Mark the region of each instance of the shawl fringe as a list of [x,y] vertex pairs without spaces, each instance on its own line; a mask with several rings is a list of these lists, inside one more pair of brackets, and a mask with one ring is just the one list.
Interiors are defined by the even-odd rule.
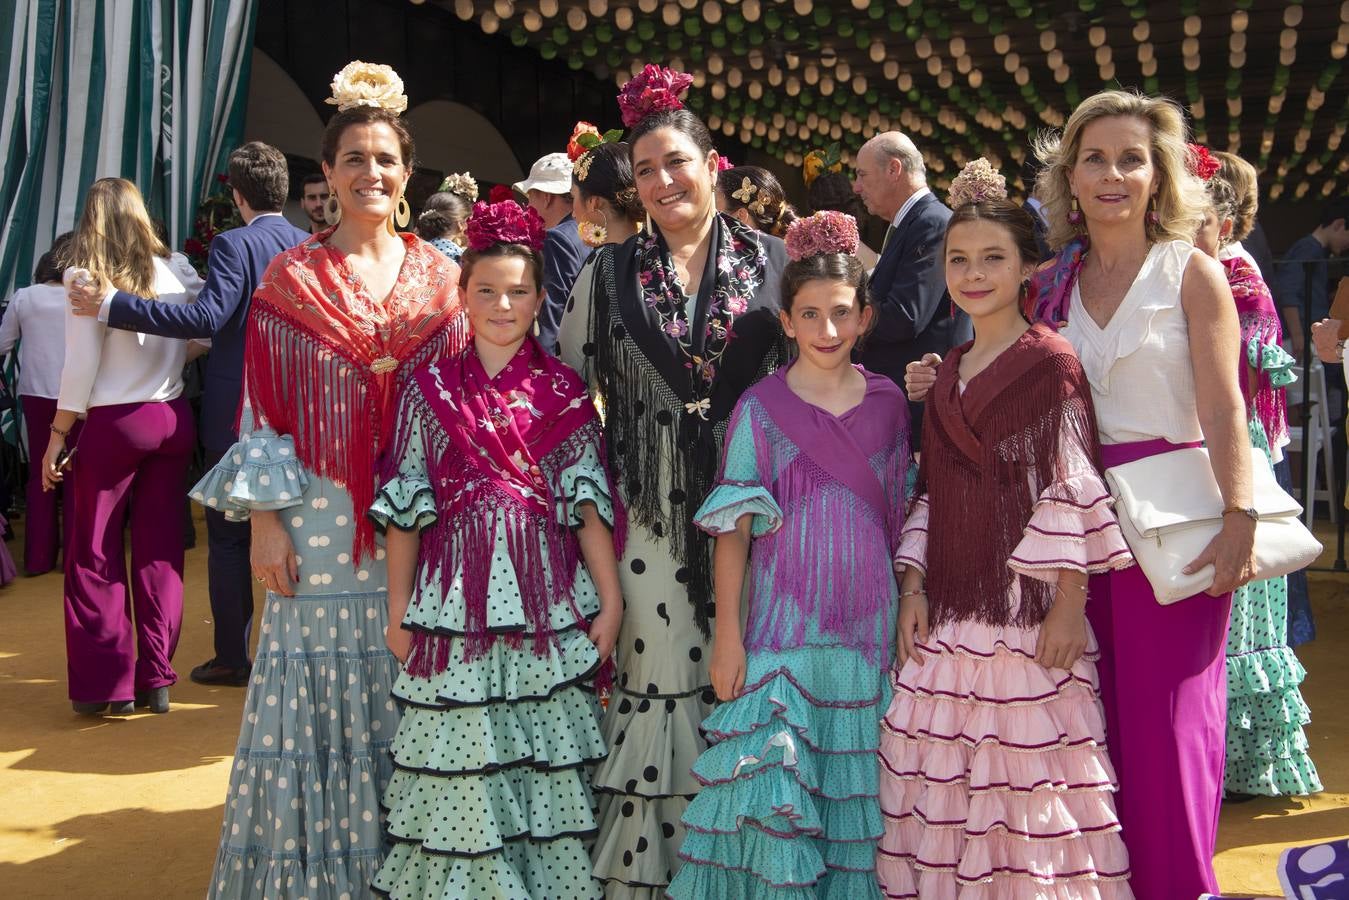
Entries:
[[[620,485],[627,498],[627,514],[632,520],[670,542],[671,553],[687,572],[685,583],[698,627],[705,636],[709,635],[712,612],[712,541],[693,525],[693,512],[699,508],[715,482],[720,447],[726,432],[727,420],[709,422],[687,413],[681,400],[658,378],[653,378],[643,357],[623,338],[612,252],[599,255],[590,340],[595,349],[597,378],[605,401],[605,428],[615,489]],[[659,489],[667,477],[671,487],[671,497],[661,498]]]
[[[390,397],[369,367],[352,359],[343,347],[305,328],[303,324],[271,304],[254,304],[248,317],[245,365],[248,401],[267,424],[293,438],[298,459],[311,472],[345,487],[351,494],[355,510],[366,510],[373,504],[377,463],[389,429]],[[454,315],[446,326],[433,332],[399,362],[393,383],[402,385],[419,366],[465,343],[463,315]],[[364,515],[357,515],[352,546],[353,567],[375,551],[373,523]]]
[[[438,577],[444,587],[460,576],[466,605],[462,663],[484,658],[498,639],[517,650],[529,639],[531,652],[542,657],[558,645],[549,614],[556,603],[566,602],[577,627],[587,622],[574,600],[574,585],[581,559],[579,539],[570,526],[570,506],[560,518],[551,503],[547,514],[541,514],[488,479],[476,475],[473,463],[462,456],[420,388],[411,384],[404,395],[398,428],[383,468],[386,479],[396,476],[398,463],[412,442],[412,421],[421,421],[421,447],[431,475],[432,492],[441,517],[421,534],[417,583]],[[511,631],[489,630],[487,623],[487,602],[498,528],[504,535],[525,615],[525,627]],[[601,439],[600,425],[594,421],[576,430],[538,463],[547,475],[554,497],[562,496],[560,474],[580,460],[588,446]],[[445,671],[451,663],[452,636],[418,631],[406,666],[411,674],[428,677]],[[623,546],[626,520],[615,497],[615,550]],[[445,477],[444,472],[469,473],[466,478]]]
[[[1031,365],[998,392],[968,428],[978,436],[980,449],[975,459],[959,443],[953,430],[963,427],[961,409],[953,409],[947,391],[936,394],[924,422],[923,445],[916,496],[929,495],[927,591],[932,625],[971,620],[994,626],[1032,627],[1042,622],[1054,600],[1054,585],[1013,571],[1007,563],[1022,538],[1039,495],[1051,484],[1067,477],[1060,446],[1069,443],[1085,447],[1090,460],[1100,459],[1090,393],[1076,358],[1066,353],[1054,353]],[[1020,606],[1014,610],[1009,606],[1009,592],[1015,580],[1020,588]],[[958,365],[959,354],[952,354],[942,367]],[[979,522],[970,521],[977,509]]]
[[[902,517],[908,435],[903,431],[884,453],[880,481],[893,491],[890,510],[879,510],[856,496],[802,452],[778,473],[771,492],[784,503],[782,528],[753,542],[751,563],[755,583],[763,583],[772,569],[771,594],[777,601],[746,635],[746,649],[781,650],[803,646],[807,621],[814,619],[821,631],[878,662],[887,640],[880,615],[896,598],[892,558],[901,528],[893,521]],[[774,471],[769,455],[770,440],[758,415],[748,412],[754,432],[758,471],[768,474]]]

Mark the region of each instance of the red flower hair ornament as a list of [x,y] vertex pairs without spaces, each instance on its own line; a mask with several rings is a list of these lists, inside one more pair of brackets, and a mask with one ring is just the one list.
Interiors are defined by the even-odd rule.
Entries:
[[542,218],[532,207],[522,207],[513,201],[488,204],[479,201],[475,204],[465,228],[465,236],[470,250],[480,252],[500,243],[521,244],[536,252],[542,252],[545,238],[545,228]]
[[856,220],[850,215],[835,211],[821,211],[810,216],[796,220],[789,227],[785,238],[787,254],[792,261],[798,261],[813,256],[837,253],[854,256],[859,246],[859,234]]
[[684,108],[681,96],[693,82],[692,76],[648,63],[641,72],[626,83],[618,95],[618,102],[624,127],[631,128],[653,113]]
[[517,203],[513,190],[509,185],[499,184],[490,188],[488,202],[494,204],[505,202],[513,202]]
[[1220,162],[1212,156],[1209,148],[1200,144],[1192,143],[1187,145],[1188,150],[1187,157],[1187,166],[1192,174],[1206,182],[1210,180],[1221,168]]

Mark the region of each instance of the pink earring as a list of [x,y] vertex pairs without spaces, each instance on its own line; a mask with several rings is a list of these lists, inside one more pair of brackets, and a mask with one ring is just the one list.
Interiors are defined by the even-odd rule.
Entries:
[[1067,216],[1068,222],[1072,225],[1076,227],[1081,225],[1083,221],[1083,215],[1079,206],[1077,197],[1072,195],[1070,209]]
[[1160,217],[1154,207],[1154,201],[1155,197],[1150,197],[1149,201],[1148,210],[1146,214],[1146,222],[1148,226],[1157,227],[1160,222]]

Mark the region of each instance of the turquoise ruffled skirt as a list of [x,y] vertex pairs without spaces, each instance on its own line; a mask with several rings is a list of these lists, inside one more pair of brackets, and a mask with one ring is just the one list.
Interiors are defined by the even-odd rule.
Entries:
[[891,696],[882,668],[856,651],[843,648],[808,647],[778,652],[750,653],[745,687],[739,699],[721,705],[703,724],[711,745],[692,769],[702,788],[682,818],[687,831],[680,855],[684,863],[668,889],[673,898],[836,898],[854,900],[880,897],[875,877],[875,849],[884,828],[878,798],[878,722]]

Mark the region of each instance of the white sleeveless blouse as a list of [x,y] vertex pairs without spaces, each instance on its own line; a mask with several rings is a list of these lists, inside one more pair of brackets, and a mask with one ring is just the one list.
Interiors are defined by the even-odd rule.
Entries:
[[1181,302],[1182,278],[1194,247],[1182,240],[1154,244],[1129,290],[1105,328],[1099,328],[1084,308],[1077,284],[1073,289],[1067,324],[1060,333],[1074,346],[1091,385],[1101,443],[1114,444],[1163,438],[1176,444],[1203,440],[1196,408],[1195,385],[1186,317]]

